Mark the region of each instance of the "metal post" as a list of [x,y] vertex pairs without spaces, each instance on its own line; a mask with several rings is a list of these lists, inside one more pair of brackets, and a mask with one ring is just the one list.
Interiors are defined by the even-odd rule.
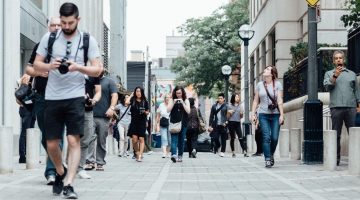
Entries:
[[251,134],[250,129],[251,124],[249,118],[249,77],[248,55],[248,49],[249,39],[245,39],[243,40],[244,42],[244,93],[245,91],[244,100],[244,123],[243,121],[244,126],[244,130],[245,136]]
[[318,95],[317,91],[318,87],[317,55],[317,29],[316,12],[316,8],[309,6],[308,9],[308,43],[309,47],[308,58],[308,68],[307,77],[308,75],[307,88],[308,99],[305,103],[304,108],[304,130],[303,153],[303,160],[305,164],[314,164],[323,162],[323,141],[322,102],[318,99]]
[[228,81],[229,77],[230,76],[224,75],[225,81],[225,99],[228,104],[228,94],[229,80]]

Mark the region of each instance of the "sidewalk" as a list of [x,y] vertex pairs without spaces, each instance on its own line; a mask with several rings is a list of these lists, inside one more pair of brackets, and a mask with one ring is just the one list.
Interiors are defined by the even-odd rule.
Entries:
[[[139,163],[130,158],[120,158],[116,156],[106,156],[107,164],[104,172],[88,171],[93,179],[75,179],[75,190],[81,199],[91,200],[96,199],[117,199],[136,200],[141,199],[154,200],[158,199],[165,200],[213,200],[270,199],[279,200],[292,199],[301,200],[314,199],[318,200],[331,199],[360,199],[360,176],[348,176],[347,163],[342,163],[335,172],[324,171],[322,165],[304,165],[299,161],[293,161],[289,159],[277,159],[274,167],[270,169],[264,167],[263,157],[253,157],[245,158],[240,154],[235,158],[231,158],[229,153],[223,158],[210,153],[198,153],[198,158],[192,159],[184,157],[184,163],[172,163],[169,158],[162,159],[160,151],[149,155],[145,154],[143,162]],[[0,175],[0,199],[25,200],[30,199],[43,200],[63,198],[53,196],[51,186],[47,186],[43,175],[44,165],[40,165],[38,169],[26,170],[24,164],[15,164],[15,170],[13,174]]]

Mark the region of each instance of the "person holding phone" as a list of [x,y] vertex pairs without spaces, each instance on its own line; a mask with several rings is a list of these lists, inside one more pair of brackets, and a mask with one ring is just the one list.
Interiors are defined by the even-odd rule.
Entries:
[[356,113],[360,111],[360,96],[359,83],[357,79],[356,74],[352,71],[346,68],[344,64],[344,52],[340,51],[335,51],[333,54],[333,61],[335,68],[326,72],[324,76],[324,86],[330,93],[330,104],[329,104],[331,116],[332,124],[332,129],[337,131],[337,165],[341,164],[340,163],[340,152],[341,148],[340,144],[342,127],[344,122],[348,132],[350,127],[355,127],[355,121]]

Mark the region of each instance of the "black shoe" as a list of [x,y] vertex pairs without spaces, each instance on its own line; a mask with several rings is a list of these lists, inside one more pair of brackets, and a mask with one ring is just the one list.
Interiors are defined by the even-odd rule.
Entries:
[[20,156],[19,161],[19,163],[26,163],[26,157]]
[[271,168],[272,167],[271,162],[270,160],[266,160],[265,163],[265,167],[267,168]]
[[56,173],[54,185],[53,183],[53,194],[56,195],[60,195],[62,191],[64,186],[63,181],[63,180],[65,177],[67,173],[67,170],[64,166],[64,174],[62,175],[60,175]]
[[74,191],[73,187],[70,185],[68,185],[64,187],[63,190],[63,195],[65,199],[77,199],[78,197],[77,193],[75,192]]
[[262,156],[262,154],[260,153],[255,153],[251,155],[253,156],[251,157]]
[[244,157],[249,157],[249,156],[245,150],[244,155]]
[[173,163],[176,163],[176,159],[174,155],[173,157],[172,155],[171,160]]
[[340,163],[340,162],[338,159],[337,164],[338,167]]
[[273,166],[275,162],[274,159],[273,155],[272,157],[271,155],[271,161],[270,159],[271,166]]

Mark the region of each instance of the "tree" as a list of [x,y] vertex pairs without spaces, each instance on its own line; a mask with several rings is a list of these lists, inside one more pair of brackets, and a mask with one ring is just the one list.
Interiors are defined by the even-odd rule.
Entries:
[[176,80],[176,84],[181,83],[187,85],[193,85],[199,95],[211,95],[214,89],[222,90],[223,86],[223,80],[220,68],[224,65],[229,65],[235,68],[240,61],[240,40],[237,34],[238,28],[243,24],[248,23],[248,0],[236,0],[214,11],[212,15],[204,18],[196,18],[189,19],[177,29],[182,33],[190,37],[184,42],[185,56],[176,58],[171,66],[171,70],[178,74]]
[[341,19],[344,23],[346,28],[347,26],[351,27],[356,28],[360,25],[360,0],[347,0],[345,3],[345,7],[349,9],[350,11],[350,13],[342,16]]

